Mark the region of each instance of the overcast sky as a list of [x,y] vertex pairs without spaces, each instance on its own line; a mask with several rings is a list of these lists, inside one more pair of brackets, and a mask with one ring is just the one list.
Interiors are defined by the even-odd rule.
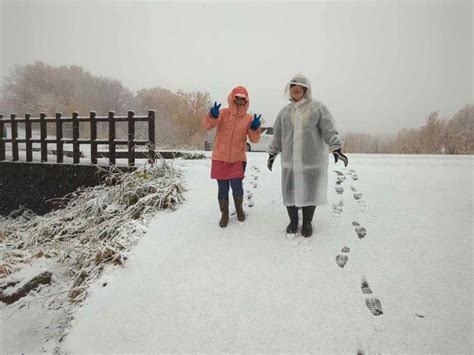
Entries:
[[430,112],[439,110],[442,116],[450,116],[468,103],[473,103],[473,1],[394,1],[370,2],[354,1],[306,2],[231,2],[217,3],[205,2],[63,1],[1,1],[1,76],[7,75],[14,64],[29,64],[39,60],[52,65],[80,65],[93,74],[117,79],[134,92],[142,88],[158,87],[209,92],[213,100],[226,103],[226,98],[233,86],[244,85],[248,89],[251,100],[250,111],[262,113],[268,124],[272,124],[280,109],[287,103],[283,97],[283,88],[294,73],[301,72],[311,79],[314,98],[324,103],[335,116],[340,132],[396,133],[403,128],[420,127]]

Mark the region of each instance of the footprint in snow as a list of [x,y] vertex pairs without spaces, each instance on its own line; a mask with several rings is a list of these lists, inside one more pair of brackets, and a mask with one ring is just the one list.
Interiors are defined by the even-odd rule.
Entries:
[[345,246],[341,249],[342,254],[337,255],[336,258],[336,263],[343,269],[348,260],[348,254],[350,250],[350,248]]
[[[383,313],[381,301],[376,297],[369,297],[371,298],[366,298],[365,303],[370,312],[375,316],[382,315]],[[364,295],[365,294],[371,294],[373,293],[365,277],[363,275],[361,282],[361,289]]]
[[337,215],[341,214],[343,212],[343,208],[339,205],[337,204],[333,204],[333,213]]
[[333,209],[333,214],[335,215],[339,215],[343,212],[343,208],[344,204],[342,198],[338,204],[334,204],[332,205]]
[[344,192],[344,188],[342,186],[338,185],[335,187],[335,189],[338,194],[342,194]]
[[358,236],[359,240],[360,239],[364,238],[367,234],[367,231],[365,227],[361,226],[360,225],[358,222],[352,222],[353,226],[355,226],[355,231]]
[[364,238],[366,236],[367,232],[365,227],[359,226],[361,227],[356,227],[355,230],[359,238],[360,239]]
[[370,311],[374,316],[382,315],[383,313],[382,306],[380,300],[377,298],[369,298],[365,300],[366,305]]
[[355,192],[353,195],[355,200],[361,200],[362,196],[362,193],[358,192]]
[[364,294],[372,294],[372,291],[369,286],[367,279],[363,275],[361,282],[361,289]]

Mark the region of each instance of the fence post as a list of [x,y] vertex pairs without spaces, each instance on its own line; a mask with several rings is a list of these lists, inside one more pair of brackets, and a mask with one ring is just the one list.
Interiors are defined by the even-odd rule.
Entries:
[[63,139],[62,123],[61,119],[62,115],[62,113],[56,113],[56,141],[57,149],[56,147],[57,153],[57,163],[63,163],[63,144],[62,137]]
[[5,131],[5,129],[3,119],[3,115],[0,115],[0,129],[1,133],[0,142],[0,161],[4,161],[5,159],[5,144],[3,135]]
[[93,164],[97,164],[97,141],[96,143],[97,135],[97,129],[96,112],[92,111],[90,113],[90,129],[91,149],[91,163]]
[[79,122],[78,118],[79,114],[78,112],[73,112],[72,114],[72,118],[73,138],[73,164],[78,164],[80,161],[80,152],[78,138],[79,140]]
[[32,148],[32,144],[31,140],[32,136],[32,128],[30,118],[31,118],[31,114],[27,113],[25,115],[25,130],[26,150],[26,161],[30,163],[33,159]]
[[128,118],[127,116],[128,122],[128,166],[134,166],[135,164],[135,141],[134,143],[135,135],[135,126],[134,115],[134,111],[128,111]]
[[112,165],[116,165],[115,138],[115,112],[111,111],[110,110],[108,114],[109,124],[109,160]]
[[11,114],[11,123],[12,143],[12,151],[13,161],[18,161],[19,159],[18,148],[18,144],[17,140],[18,136],[18,131],[17,122],[15,121],[16,115],[17,114]]
[[47,145],[46,141],[47,137],[47,131],[46,114],[44,113],[40,113],[40,125],[41,155],[41,162],[47,162]]
[[156,157],[155,148],[155,111],[153,110],[149,110],[148,113],[148,131],[149,151],[148,149],[149,161],[151,163],[153,163]]
[[207,151],[212,151],[213,149],[213,143],[207,140],[205,140],[204,145],[204,150]]

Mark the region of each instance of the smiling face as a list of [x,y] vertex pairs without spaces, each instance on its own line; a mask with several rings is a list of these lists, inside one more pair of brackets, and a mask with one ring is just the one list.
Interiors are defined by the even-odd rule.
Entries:
[[246,98],[244,97],[236,96],[234,99],[234,103],[238,106],[244,106],[246,102]]
[[295,84],[291,84],[290,87],[290,94],[292,99],[297,102],[298,101],[301,99],[302,99],[305,94],[307,89],[304,87],[300,85]]

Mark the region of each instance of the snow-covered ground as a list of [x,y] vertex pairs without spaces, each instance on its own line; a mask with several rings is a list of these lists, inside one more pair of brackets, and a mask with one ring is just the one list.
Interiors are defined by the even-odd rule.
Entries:
[[[124,268],[116,268],[108,272],[92,287],[88,300],[74,315],[70,332],[64,338],[60,350],[67,353],[168,352],[247,352],[394,353],[473,353],[473,347],[473,160],[473,156],[451,156],[349,155],[350,164],[347,169],[330,161],[329,190],[329,205],[317,207],[314,221],[315,233],[308,241],[300,237],[289,239],[283,233],[289,219],[281,202],[279,159],[272,173],[265,169],[267,154],[249,152],[247,176],[245,180],[247,220],[240,224],[233,215],[227,229],[218,228],[217,185],[209,178],[210,160],[177,160],[175,164],[185,169],[185,179],[189,190],[185,193],[186,201],[176,212],[164,211],[158,214],[147,234],[134,249]],[[44,346],[24,331],[30,326],[14,320],[20,315],[9,312],[2,320],[2,353],[38,352]],[[379,300],[384,314],[375,316],[366,305],[367,300]],[[356,232],[357,224],[368,233],[361,239]],[[337,256],[348,261],[343,268],[336,263]],[[43,324],[39,334],[55,324]],[[368,284],[364,293],[361,287],[363,278]],[[336,187],[345,190],[337,194]]]

